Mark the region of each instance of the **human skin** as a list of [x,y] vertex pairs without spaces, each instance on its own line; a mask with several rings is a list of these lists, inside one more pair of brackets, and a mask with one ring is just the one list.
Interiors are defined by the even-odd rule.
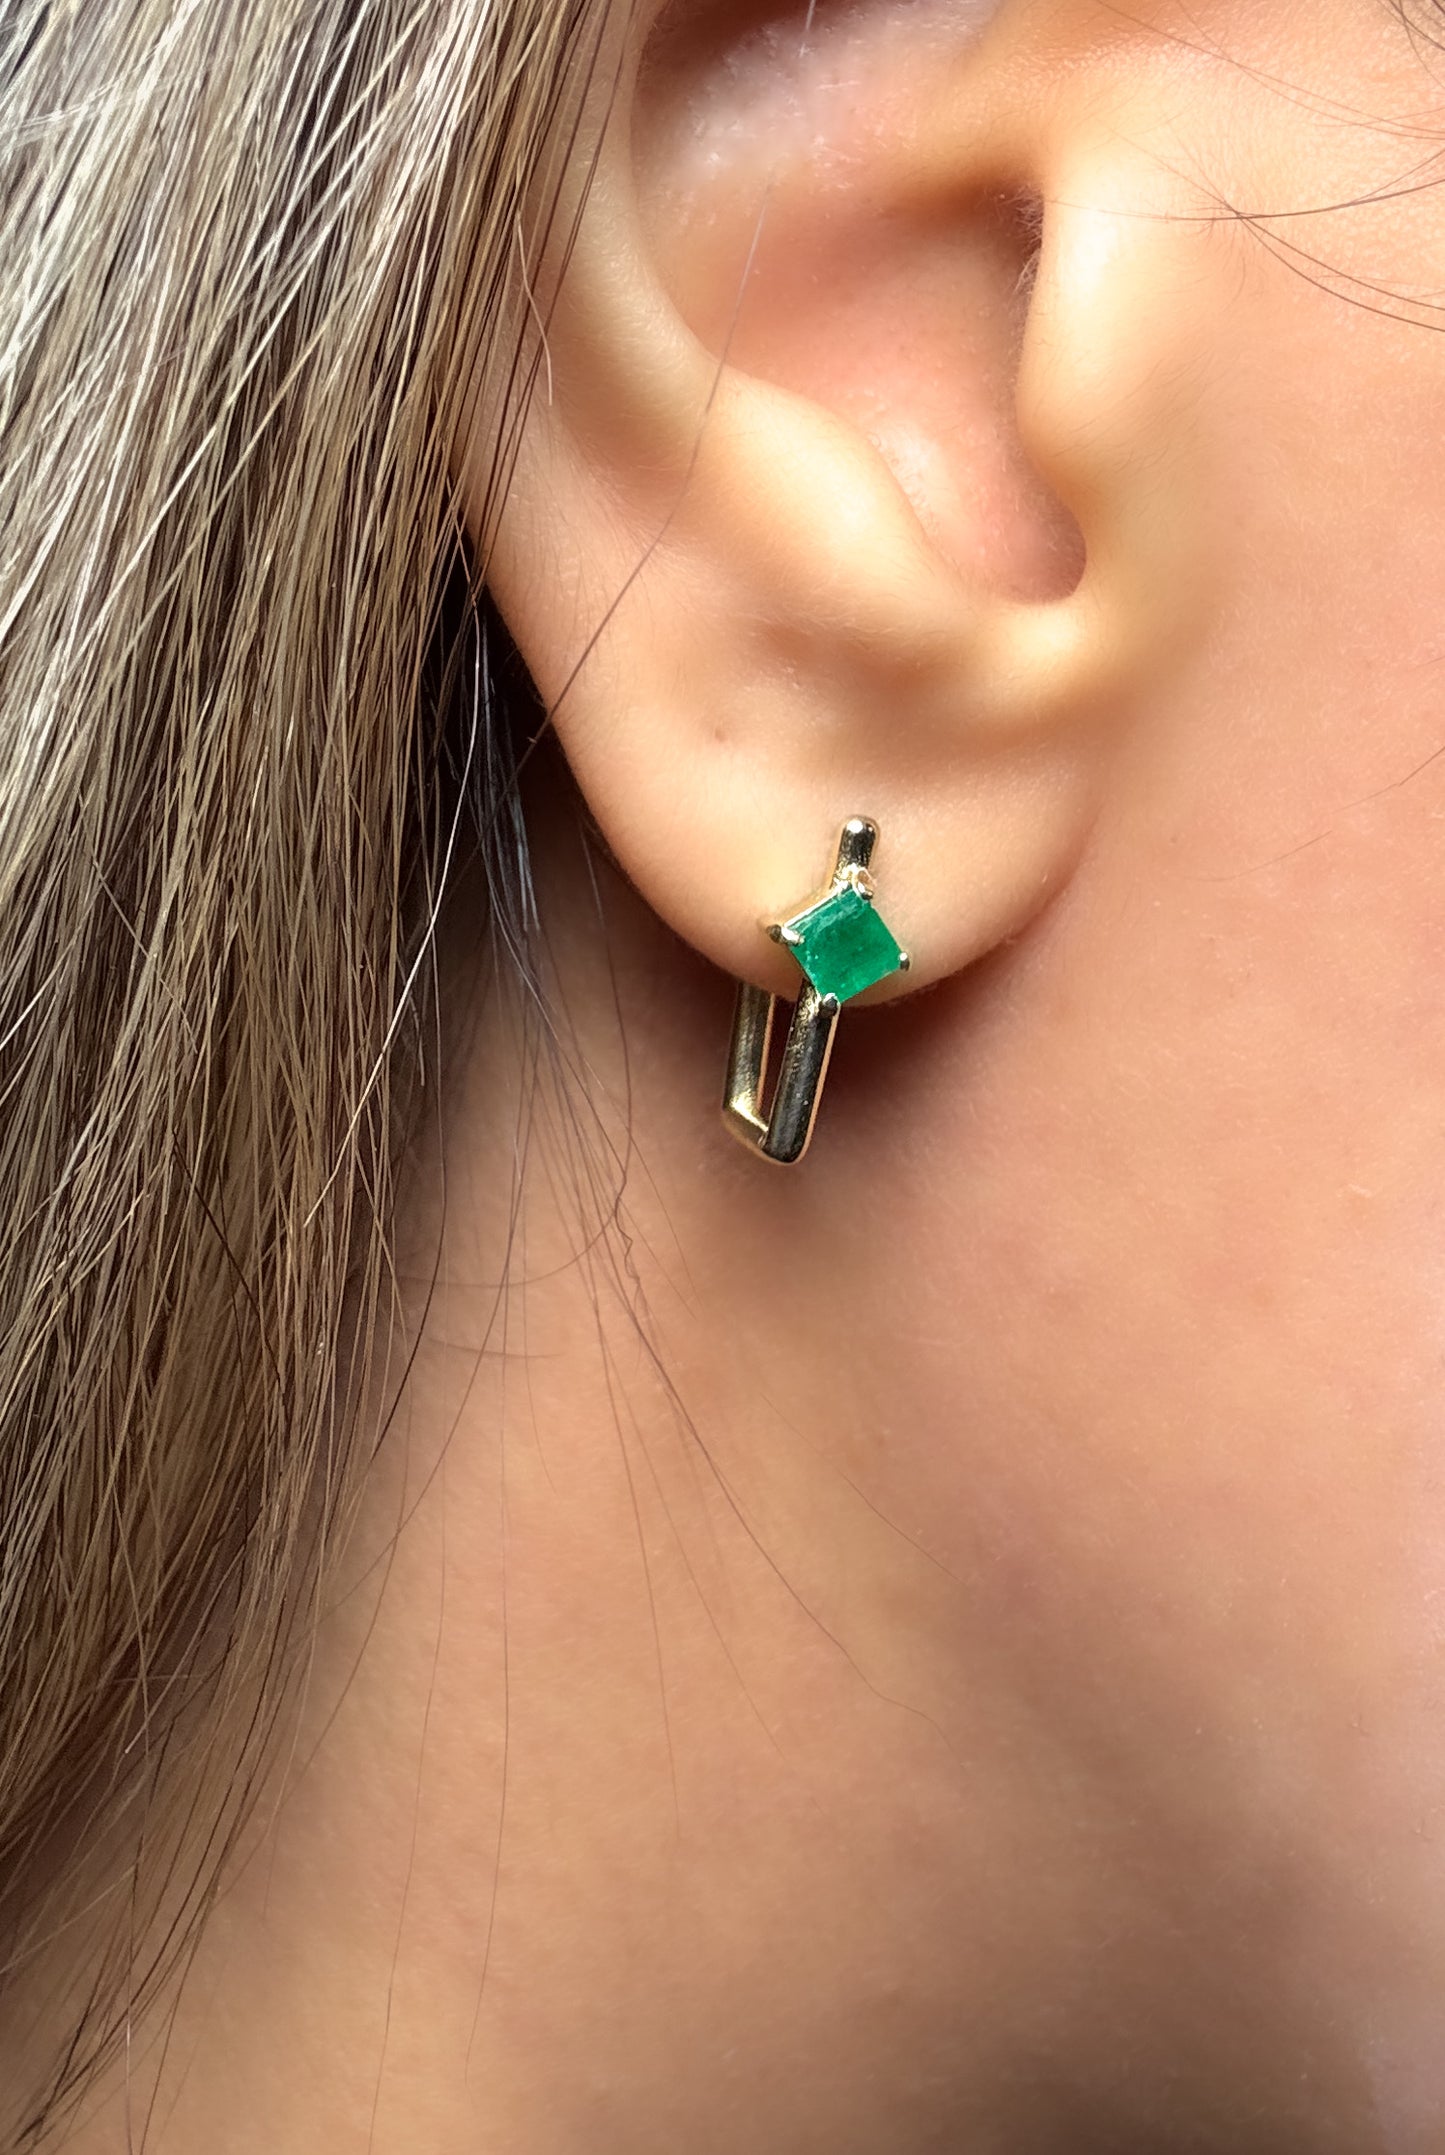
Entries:
[[[722,13],[638,24],[618,108],[492,579],[556,724],[531,790],[563,1083],[476,956],[478,893],[459,887],[444,933],[450,1061],[436,1139],[419,1147],[402,1256],[421,1342],[316,1663],[297,1759],[205,1935],[153,2104],[150,2155],[471,2154],[1082,2155],[1082,2150],[1414,2155],[1445,2145],[1445,1303],[1444,340],[1445,196],[1434,188],[1439,60],[1376,0],[1004,0],[991,20],[870,0],[817,21],[809,57],[755,68]],[[843,1018],[814,1151],[785,1173],[735,1147],[716,1117],[733,973],[787,985],[757,921],[818,883],[843,814],[877,817],[879,903],[918,958],[907,990]],[[119,2149],[126,2095],[113,2087],[73,2145]],[[608,853],[584,849],[563,753]],[[1036,272],[1019,195],[1045,204]],[[132,2110],[152,2099],[151,2053],[133,2063]],[[697,412],[698,353],[720,386]]]

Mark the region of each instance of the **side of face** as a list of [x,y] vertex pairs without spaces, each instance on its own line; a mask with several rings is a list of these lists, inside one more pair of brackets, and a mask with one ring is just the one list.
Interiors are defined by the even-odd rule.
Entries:
[[[1432,2148],[1445,2101],[1442,1612],[1445,1608],[1445,349],[1440,21],[1357,0],[1001,0],[993,7],[910,0],[738,12],[680,1],[631,25],[590,204],[566,278],[547,284],[549,393],[534,406],[490,575],[592,815],[635,893],[683,944],[729,974],[791,993],[788,961],[758,931],[817,883],[846,815],[875,817],[880,897],[916,971],[843,1021],[819,1144],[794,1183],[732,1158],[701,1171],[689,1086],[720,1042],[660,1046],[638,1092],[649,1163],[697,1294],[664,1341],[715,1442],[771,1508],[776,1557],[837,1631],[950,1741],[926,1766],[907,1744],[940,1935],[914,1882],[914,1941],[949,1999],[970,1923],[1038,2013],[1073,2012],[1078,2052],[1117,2057],[1130,2030],[1141,2115],[1243,2118],[1263,2103],[1279,2146]],[[816,1462],[862,1494],[841,1579],[817,1559]],[[860,1818],[893,1802],[899,1758],[847,1756],[836,1783]]]

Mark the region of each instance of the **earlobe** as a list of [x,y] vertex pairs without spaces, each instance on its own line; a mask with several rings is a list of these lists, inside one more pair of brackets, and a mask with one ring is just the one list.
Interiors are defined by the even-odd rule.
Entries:
[[1100,340],[1061,316],[1084,284],[1070,240],[1099,249],[1098,231],[1036,211],[1048,177],[1027,125],[1002,126],[988,100],[1019,103],[1019,65],[995,68],[977,24],[922,8],[820,8],[805,48],[787,17],[756,13],[748,32],[679,0],[632,54],[600,154],[592,196],[549,321],[548,390],[529,414],[512,502],[490,553],[490,580],[601,830],[644,897],[675,930],[729,972],[778,994],[797,992],[797,968],[762,932],[810,883],[847,818],[864,813],[887,831],[890,919],[925,986],[1021,931],[1070,873],[1097,803],[1113,719],[1137,687],[1141,644],[1119,607],[1139,602],[1133,550],[1158,545],[1148,510],[1130,539],[1131,494],[1157,498],[1156,404],[1093,381],[1089,403],[1070,405],[1068,338],[1097,373]]

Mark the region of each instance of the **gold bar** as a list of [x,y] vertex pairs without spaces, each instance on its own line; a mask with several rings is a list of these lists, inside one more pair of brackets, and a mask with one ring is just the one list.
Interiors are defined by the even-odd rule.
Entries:
[[740,985],[724,1095],[724,1113],[735,1133],[754,1148],[767,1136],[767,1125],[761,1116],[761,1094],[769,1054],[776,998],[749,983]]
[[802,1158],[812,1137],[841,1007],[834,996],[822,998],[806,983],[794,1009],[769,1117],[764,1121],[761,1105],[777,1000],[747,983],[740,988],[724,1098],[724,1115],[733,1133],[764,1157],[780,1165],[792,1165]]

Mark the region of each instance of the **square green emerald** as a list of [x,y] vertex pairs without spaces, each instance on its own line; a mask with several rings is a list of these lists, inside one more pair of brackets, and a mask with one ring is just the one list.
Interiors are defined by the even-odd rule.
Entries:
[[783,940],[820,996],[833,995],[841,1004],[899,970],[904,953],[872,903],[850,886],[830,894],[816,906],[784,924]]

